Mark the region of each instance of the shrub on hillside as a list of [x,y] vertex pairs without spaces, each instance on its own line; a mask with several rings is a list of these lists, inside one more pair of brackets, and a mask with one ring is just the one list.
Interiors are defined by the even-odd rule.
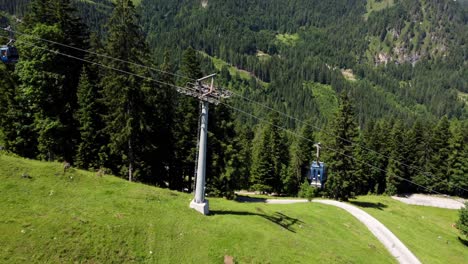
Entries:
[[298,195],[299,197],[308,199],[310,201],[315,197],[318,195],[318,188],[316,188],[310,185],[308,181],[306,179],[302,185],[301,183],[300,189]]
[[460,211],[459,221],[457,223],[457,227],[465,237],[468,237],[468,202],[465,202],[465,207],[461,208]]

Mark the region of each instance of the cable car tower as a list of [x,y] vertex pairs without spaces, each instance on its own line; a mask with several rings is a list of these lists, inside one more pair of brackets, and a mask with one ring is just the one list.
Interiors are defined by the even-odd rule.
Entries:
[[17,63],[19,59],[19,55],[17,49],[12,44],[16,41],[13,37],[13,32],[10,25],[9,27],[2,29],[9,32],[9,41],[6,45],[2,45],[0,48],[0,58],[3,63],[8,64],[12,64]]
[[[228,98],[232,95],[229,91],[214,87],[214,78],[217,74],[212,74],[197,80],[195,83],[187,83],[186,87],[176,89],[179,93],[193,97],[200,100],[202,106],[200,118],[198,155],[195,192],[195,198],[190,202],[190,207],[205,215],[209,214],[209,205],[208,200],[205,199],[205,190],[206,156],[207,141],[208,119],[209,103],[217,105],[222,101],[220,100]],[[209,85],[205,84],[204,81],[208,80],[211,79],[211,84]]]

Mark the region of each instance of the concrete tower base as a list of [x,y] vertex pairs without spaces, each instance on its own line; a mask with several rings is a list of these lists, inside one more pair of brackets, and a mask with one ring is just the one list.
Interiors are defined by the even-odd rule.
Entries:
[[193,199],[190,204],[190,208],[192,208],[204,215],[208,215],[209,213],[209,201],[205,199],[205,202],[203,203],[196,203]]

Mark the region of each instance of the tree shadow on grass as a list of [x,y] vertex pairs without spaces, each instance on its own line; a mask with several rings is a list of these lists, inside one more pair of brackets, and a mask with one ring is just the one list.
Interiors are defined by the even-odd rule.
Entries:
[[468,240],[464,239],[460,237],[458,237],[458,239],[461,243],[467,247],[468,247]]
[[268,199],[264,198],[253,197],[242,195],[237,195],[235,201],[239,202],[248,203],[266,203],[266,200]]
[[217,215],[229,215],[252,216],[259,216],[291,232],[296,233],[295,228],[294,230],[294,225],[304,224],[304,222],[296,218],[290,217],[280,212],[276,212],[271,215],[266,214],[259,208],[255,208],[261,213],[257,213],[242,211],[218,211],[216,210],[210,211],[210,216]]
[[381,210],[388,207],[386,204],[383,204],[379,202],[378,203],[366,202],[354,201],[350,201],[350,203],[356,206],[360,207],[369,208],[373,208]]

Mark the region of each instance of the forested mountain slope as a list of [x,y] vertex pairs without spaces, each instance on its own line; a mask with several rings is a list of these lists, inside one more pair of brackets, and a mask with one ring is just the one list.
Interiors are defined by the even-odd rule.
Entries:
[[[377,0],[368,1],[358,0],[309,1],[303,0],[288,1],[168,0],[144,0],[139,2],[140,16],[156,61],[161,62],[165,50],[172,50],[175,55],[190,46],[212,57],[216,57],[240,70],[244,70],[252,76],[224,76],[222,83],[243,91],[254,98],[300,118],[306,118],[310,115],[318,116],[316,122],[327,122],[327,111],[334,111],[333,104],[323,105],[322,90],[313,88],[315,83],[330,85],[337,94],[343,90],[349,90],[359,111],[359,118],[361,127],[368,121],[386,117],[394,117],[412,120],[417,116],[431,118],[445,116],[462,118],[466,116],[466,104],[460,99],[468,90],[467,42],[468,20],[466,5],[455,1]],[[105,31],[104,24],[112,8],[111,0],[83,1],[72,1],[92,30]],[[28,0],[2,1],[0,9],[23,16]],[[203,64],[206,71],[222,70],[222,66],[210,65],[208,60]]]
[[[455,1],[416,1],[412,0],[392,1],[392,6],[368,13],[365,1],[346,1],[342,0],[326,1],[232,1],[222,0],[200,1],[163,1],[144,0],[141,4],[141,13],[151,46],[156,47],[156,55],[166,48],[183,49],[189,45],[210,55],[215,56],[240,69],[246,70],[261,80],[270,84],[268,88],[251,86],[249,93],[284,111],[303,117],[318,112],[313,90],[307,89],[305,83],[312,82],[331,85],[335,91],[350,90],[361,115],[360,120],[365,120],[391,116],[407,117],[416,112],[422,115],[439,117],[445,115],[460,117],[466,112],[464,104],[458,101],[458,92],[467,90],[467,27],[466,12]],[[341,74],[343,69],[352,69],[358,82],[349,83]]]

